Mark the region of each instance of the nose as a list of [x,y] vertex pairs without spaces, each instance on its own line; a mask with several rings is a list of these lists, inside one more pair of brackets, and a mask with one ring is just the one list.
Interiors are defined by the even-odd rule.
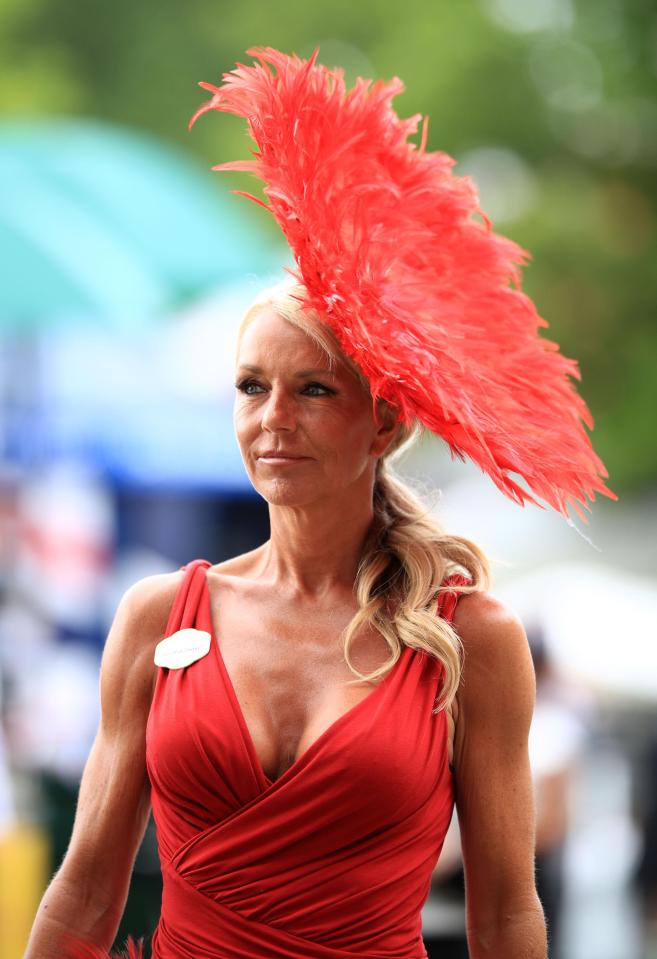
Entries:
[[283,387],[272,387],[262,410],[261,426],[264,430],[273,431],[283,429],[294,430],[296,426],[296,417],[294,399],[287,395]]

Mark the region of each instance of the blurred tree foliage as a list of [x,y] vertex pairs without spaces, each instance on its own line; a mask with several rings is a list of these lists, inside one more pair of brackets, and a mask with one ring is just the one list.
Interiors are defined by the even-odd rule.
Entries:
[[[221,190],[246,184],[245,176],[210,173],[211,164],[247,155],[248,146],[242,122],[230,117],[205,116],[189,135],[187,120],[207,95],[195,85],[200,80],[215,82],[253,45],[271,45],[307,56],[318,44],[322,63],[345,65],[349,81],[359,74],[403,78],[408,90],[396,101],[399,114],[429,114],[429,148],[447,150],[460,162],[483,148],[500,148],[517,160],[532,184],[530,200],[512,216],[493,218],[495,227],[533,252],[523,285],[551,325],[546,334],[579,361],[583,379],[579,388],[595,415],[595,446],[609,469],[611,486],[620,493],[653,482],[657,474],[654,416],[657,411],[656,253],[657,71],[657,8],[648,0],[548,0],[534,5],[518,0],[409,0],[405,3],[339,0],[324,5],[292,0],[282,4],[212,0],[125,0],[55,3],[50,0],[2,0],[0,7],[0,105],[5,115],[87,115],[153,132],[196,153]],[[521,186],[511,165],[504,189],[512,200]],[[499,200],[502,184],[482,189],[482,205]],[[247,209],[263,229],[275,230],[261,210]]]

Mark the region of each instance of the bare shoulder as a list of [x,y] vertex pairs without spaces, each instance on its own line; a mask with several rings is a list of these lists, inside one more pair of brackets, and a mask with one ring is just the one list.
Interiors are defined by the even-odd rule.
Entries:
[[473,748],[480,735],[487,740],[495,728],[502,740],[508,737],[526,739],[535,704],[535,674],[528,641],[521,619],[511,607],[487,591],[477,591],[460,597],[454,616],[453,624],[461,640],[463,648],[463,671],[456,699],[458,718],[455,764],[460,760],[462,766],[467,743]]
[[153,659],[155,646],[164,637],[169,616],[175,597],[185,572],[179,571],[148,576],[137,581],[126,590],[119,603],[104,647],[101,669],[101,697],[107,703],[119,695],[122,701],[125,694],[130,693],[146,707],[150,702],[156,674]]
[[523,624],[519,616],[512,608],[488,591],[478,591],[460,596],[454,615],[453,624],[463,644],[465,656],[469,658],[475,657],[479,663],[493,665],[497,662],[505,662],[510,666],[526,658],[525,654],[529,652],[528,642]]
[[171,608],[185,572],[181,570],[173,572],[151,575],[138,580],[125,591],[118,605],[106,643],[104,655],[120,650],[122,656],[139,657],[144,650],[149,651],[164,635]]
[[131,626],[130,635],[138,645],[139,636],[153,638],[164,633],[174,600],[185,574],[182,569],[173,572],[150,575],[138,580],[128,588],[122,597],[113,624],[127,625]]

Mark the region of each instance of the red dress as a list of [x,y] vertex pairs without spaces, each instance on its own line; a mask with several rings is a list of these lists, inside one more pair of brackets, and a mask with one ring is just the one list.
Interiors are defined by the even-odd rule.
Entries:
[[[159,668],[146,731],[147,764],[164,883],[161,916],[152,938],[153,959],[423,959],[427,956],[421,933],[421,912],[454,808],[454,783],[448,764],[446,713],[431,713],[440,690],[443,667],[434,657],[408,647],[383,681],[326,729],[278,779],[271,781],[262,768],[214,635],[206,570],[212,564],[200,558],[188,564],[168,621],[167,636],[188,626],[210,633],[211,652],[182,669]],[[459,594],[441,593],[437,613],[451,621]],[[456,573],[444,585],[468,582]]]

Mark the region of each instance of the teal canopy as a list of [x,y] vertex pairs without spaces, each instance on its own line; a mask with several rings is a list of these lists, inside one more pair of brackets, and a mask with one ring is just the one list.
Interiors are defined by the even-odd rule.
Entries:
[[117,327],[147,326],[166,312],[206,291],[250,273],[266,272],[281,262],[281,251],[256,232],[243,199],[232,196],[218,175],[190,158],[182,151],[147,134],[97,120],[64,119],[6,120],[0,123],[0,239],[0,327],[39,327],[67,320],[93,319]]
[[[239,317],[259,288],[282,276],[281,265],[291,260],[289,250],[257,231],[265,214],[249,212],[248,203],[230,193],[226,180],[180,150],[149,135],[95,120],[65,119],[0,120],[0,459],[32,470],[39,464],[70,457],[92,462],[120,483],[151,487],[158,484],[250,492],[232,427],[232,373],[225,374],[226,358]],[[202,331],[195,334],[190,315],[206,317]]]

